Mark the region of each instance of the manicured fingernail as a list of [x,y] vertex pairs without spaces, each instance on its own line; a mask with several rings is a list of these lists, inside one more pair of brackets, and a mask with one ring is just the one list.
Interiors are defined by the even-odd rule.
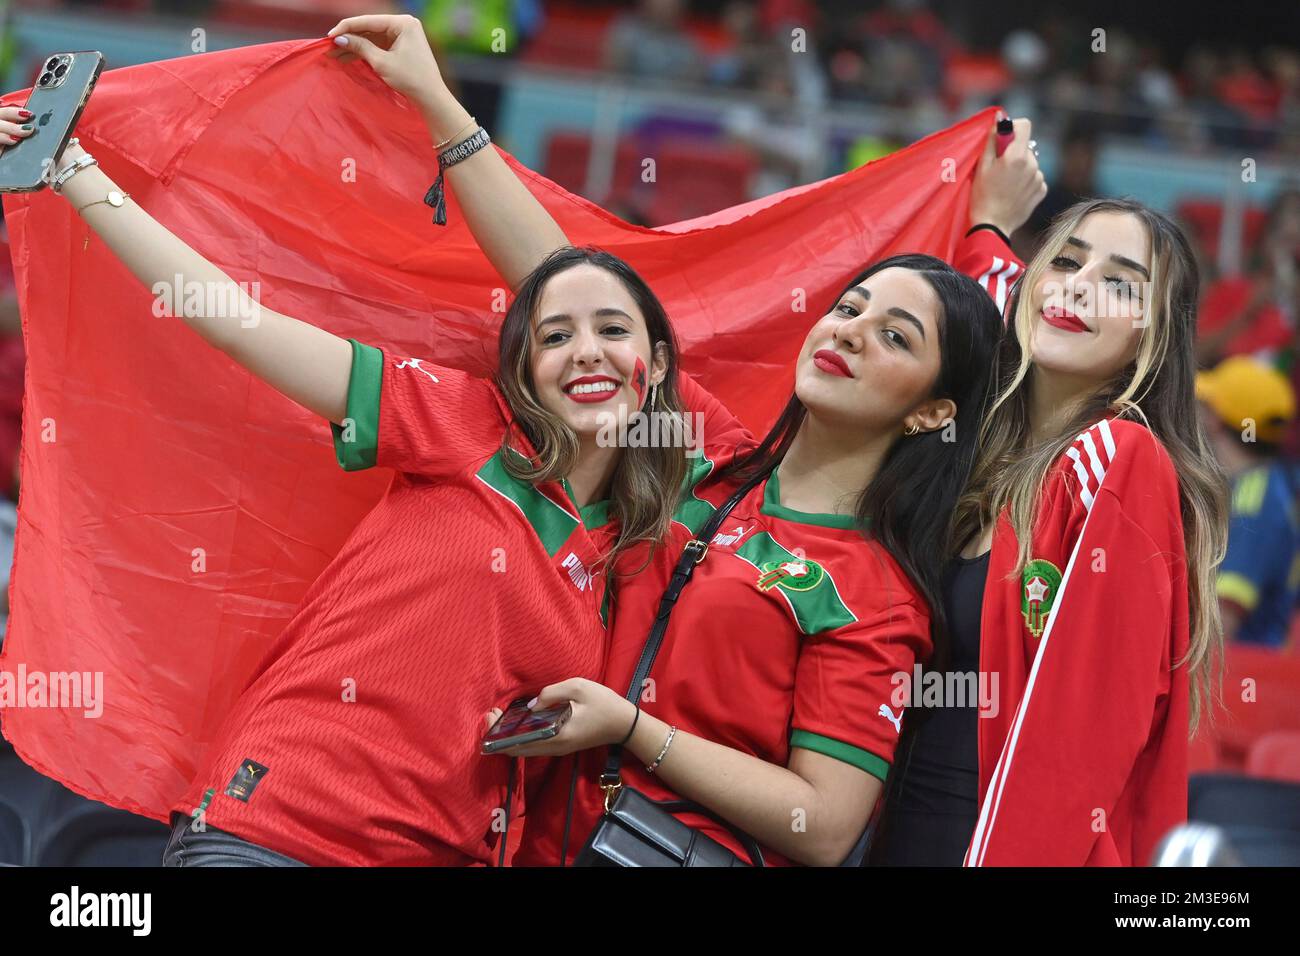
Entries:
[[346,46],[348,43],[348,37],[344,35],[341,35],[334,38],[334,43],[339,46]]
[[535,697],[529,701],[528,705],[527,705],[530,710],[538,703],[538,699],[539,698]]
[[20,127],[23,131],[27,132],[31,132],[34,128],[32,124],[25,124]]
[[34,113],[26,109],[20,109],[19,114],[21,118],[25,119],[33,117]]

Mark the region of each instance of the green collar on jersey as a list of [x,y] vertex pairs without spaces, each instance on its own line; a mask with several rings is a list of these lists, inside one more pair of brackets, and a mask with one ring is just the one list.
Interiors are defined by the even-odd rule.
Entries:
[[584,528],[593,529],[605,525],[609,520],[609,514],[610,500],[606,499],[581,506],[577,504],[576,498],[567,478],[561,478],[561,484],[565,492],[580,514]]
[[856,527],[856,519],[854,515],[822,513],[810,513],[795,510],[780,504],[780,493],[777,469],[773,469],[765,484],[764,499],[760,513],[790,521],[805,524],[837,528],[852,529]]

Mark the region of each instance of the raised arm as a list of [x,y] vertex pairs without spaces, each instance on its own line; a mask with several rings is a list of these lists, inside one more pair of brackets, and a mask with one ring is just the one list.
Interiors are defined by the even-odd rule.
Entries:
[[1029,119],[1014,120],[1015,137],[1000,157],[996,155],[995,128],[991,130],[973,181],[968,213],[969,229],[957,246],[951,263],[953,267],[975,279],[991,296],[1000,312],[1004,310],[1012,289],[1024,272],[1024,264],[1010,247],[1010,236],[1021,227],[1046,194],[1047,188],[1035,154],[1029,145],[1032,129]]
[[[338,423],[345,417],[352,351],[346,339],[261,306],[222,271],[155,220],[130,198],[103,201],[125,193],[96,165],[77,171],[62,187],[61,194],[137,278],[158,296],[170,292],[169,301],[186,303],[177,316],[211,344],[288,397],[330,421]],[[66,149],[55,165],[56,174],[86,154],[78,144]],[[203,296],[189,296],[186,290],[202,288]]]
[[[495,149],[485,148],[446,170],[444,184],[454,191],[472,234],[491,263],[514,290],[521,282],[549,253],[570,243],[559,226],[527,189]],[[446,86],[419,19],[408,15],[370,15],[343,19],[329,33],[339,47],[329,55],[343,61],[359,58],[365,60],[383,81],[417,105],[426,122],[435,148],[442,143],[445,150],[470,137],[478,127]]]

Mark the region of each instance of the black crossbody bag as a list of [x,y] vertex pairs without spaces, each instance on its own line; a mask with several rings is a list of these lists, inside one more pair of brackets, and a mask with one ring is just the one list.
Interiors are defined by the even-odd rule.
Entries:
[[[736,867],[764,865],[761,848],[753,838],[692,801],[682,799],[655,801],[620,781],[623,747],[611,746],[599,783],[605,794],[605,812],[575,860],[575,866],[626,867],[692,867],[713,866]],[[635,704],[663,641],[672,609],[695,568],[708,552],[708,543],[730,511],[750,490],[768,476],[766,471],[749,480],[718,509],[696,538],[687,543],[659,605],[658,611],[625,698]],[[731,849],[675,818],[677,811],[701,814],[728,828],[746,850],[750,862],[743,861]]]

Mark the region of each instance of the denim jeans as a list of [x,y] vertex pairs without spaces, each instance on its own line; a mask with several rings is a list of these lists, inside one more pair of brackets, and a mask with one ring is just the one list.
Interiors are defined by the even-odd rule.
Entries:
[[208,825],[204,831],[191,830],[191,818],[176,812],[172,817],[173,827],[172,834],[164,851],[162,865],[166,867],[242,867],[265,866],[301,867],[307,864],[242,839],[233,834]]

